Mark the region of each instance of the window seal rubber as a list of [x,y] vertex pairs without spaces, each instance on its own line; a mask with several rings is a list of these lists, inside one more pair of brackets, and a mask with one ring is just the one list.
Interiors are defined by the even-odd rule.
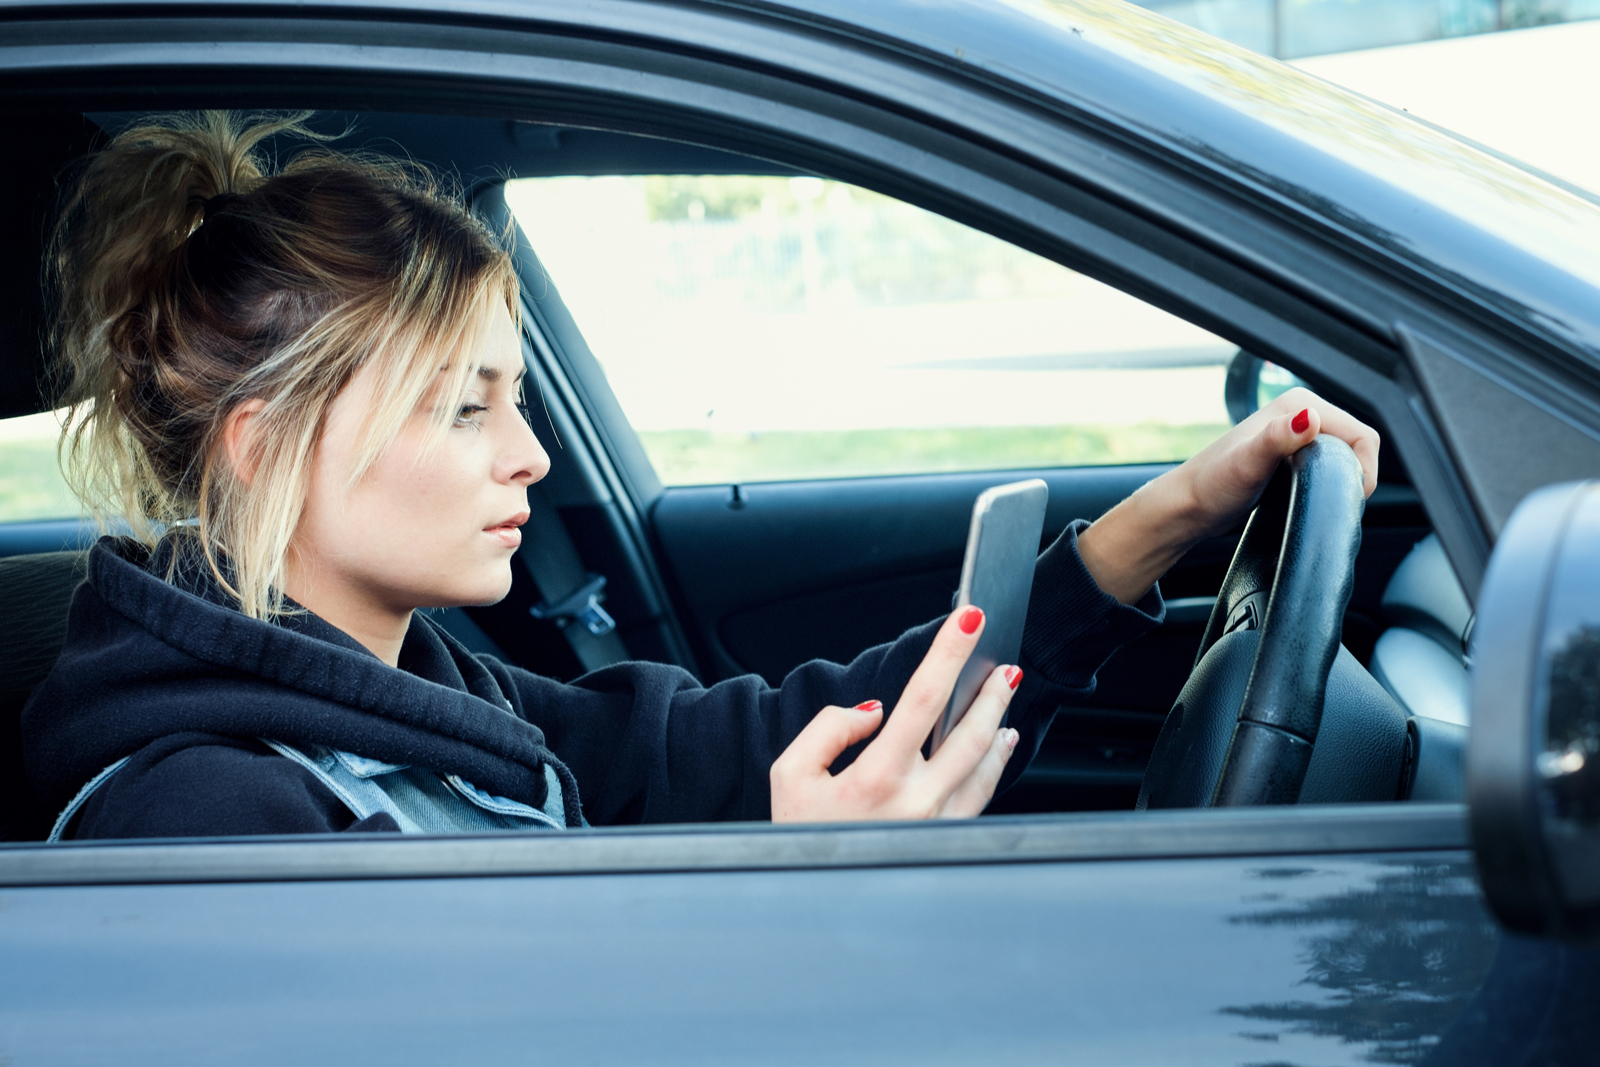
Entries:
[[0,887],[136,884],[182,884],[603,875],[925,867],[1387,853],[1469,849],[1466,807],[1462,804],[1382,804],[986,817],[962,821],[851,824],[844,826],[748,824],[571,830],[561,834],[489,834],[416,837],[391,834],[6,844],[0,846]]

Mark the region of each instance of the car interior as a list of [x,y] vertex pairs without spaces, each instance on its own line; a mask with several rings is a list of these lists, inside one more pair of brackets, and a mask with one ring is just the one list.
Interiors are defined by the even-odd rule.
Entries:
[[[624,657],[678,663],[708,683],[747,672],[777,684],[788,670],[815,657],[844,661],[948,610],[957,582],[973,498],[988,485],[1038,476],[1050,485],[1045,545],[1072,519],[1097,517],[1177,459],[1076,464],[1040,460],[990,469],[931,469],[849,476],[677,482],[665,478],[610,380],[604,349],[580,325],[594,320],[562,300],[563,269],[524,226],[515,245],[525,288],[526,354],[537,393],[535,430],[555,464],[531,495],[532,517],[508,598],[493,607],[443,610],[439,620],[469,647],[563,680]],[[1393,786],[1380,795],[1306,797],[1310,800],[1460,800],[1460,757],[1468,721],[1467,658],[1473,611],[1407,477],[1404,457],[1385,445],[1379,485],[1365,506],[1353,587],[1339,636],[1366,695],[1398,729]],[[1241,531],[1199,544],[1160,581],[1169,611],[1163,624],[1120,650],[1102,669],[1095,692],[1061,709],[1037,759],[1014,787],[994,800],[991,815],[1132,809],[1163,725],[1188,680]],[[810,179],[821,172],[663,137],[460,115],[322,112],[311,120],[345,146],[406,155],[457,182],[491,226],[509,233],[516,217],[507,182],[538,179],[716,176]],[[0,524],[0,840],[40,840],[55,816],[33,804],[22,764],[18,718],[28,696],[49,670],[64,639],[67,608],[96,529],[69,515],[46,515]],[[0,420],[50,410],[42,335],[45,301],[40,278],[45,236],[68,164],[135,114],[94,112],[26,115],[0,200]],[[1235,420],[1258,403],[1263,363],[1241,349],[1228,362],[1227,405]],[[1292,383],[1296,376],[1383,430],[1356,395],[1309,366],[1271,368]],[[1330,690],[1327,718],[1342,712]]]

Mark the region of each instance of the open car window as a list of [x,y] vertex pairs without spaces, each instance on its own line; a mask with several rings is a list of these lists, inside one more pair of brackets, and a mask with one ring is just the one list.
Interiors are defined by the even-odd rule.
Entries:
[[1227,429],[1223,382],[1235,345],[1075,271],[932,213],[850,184],[814,177],[648,175],[519,179],[508,182],[505,198],[603,367],[612,388],[665,486],[934,472],[1182,461]]

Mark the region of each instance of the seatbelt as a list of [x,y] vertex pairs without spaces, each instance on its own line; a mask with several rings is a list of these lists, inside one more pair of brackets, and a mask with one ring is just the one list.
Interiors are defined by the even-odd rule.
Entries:
[[627,660],[626,648],[615,631],[615,622],[602,606],[606,578],[586,571],[563,522],[539,484],[528,487],[529,518],[523,529],[523,543],[517,554],[544,600],[529,609],[532,616],[556,622],[585,672]]
[[[523,529],[523,542],[517,553],[543,600],[529,609],[533,617],[555,621],[585,672],[628,660],[625,646],[615,632],[615,622],[602,606],[606,577],[587,572],[556,509],[539,483],[529,486],[528,499],[530,517]],[[519,273],[524,269],[523,257],[531,252],[505,200],[503,187],[493,184],[482,189],[473,199],[472,210],[489,225],[492,232],[514,236]],[[525,353],[530,387],[548,396],[550,384],[536,354]],[[531,300],[524,298],[524,316],[530,317]],[[525,350],[530,341],[524,337]]]

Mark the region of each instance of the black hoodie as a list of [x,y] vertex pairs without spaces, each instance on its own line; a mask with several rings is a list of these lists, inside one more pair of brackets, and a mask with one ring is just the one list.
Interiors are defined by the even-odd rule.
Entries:
[[[241,615],[199,566],[169,568],[170,541],[155,556],[132,540],[103,538],[90,553],[87,579],[74,596],[62,656],[22,714],[24,759],[31,784],[47,810],[60,811],[92,777],[120,758],[131,758],[87,800],[69,837],[112,838],[399,829],[387,813],[360,821],[309,772],[260,743],[261,737],[298,747],[317,745],[460,776],[486,792],[543,807],[548,763],[562,783],[568,825],[760,820],[770,815],[769,768],[820,707],[880,699],[890,708],[931,643],[937,620],[864,653],[848,666],[815,661],[798,667],[775,689],[751,675],[704,687],[682,668],[639,662],[619,663],[564,684],[468,651],[424,615],[414,616],[395,669],[327,622],[302,611],[270,624]],[[1094,671],[1116,647],[1157,623],[1163,610],[1156,590],[1132,609],[1099,591],[1077,555],[1075,526],[1039,558],[1022,657],[1025,673],[1008,719],[1022,736],[1003,785],[1013,780],[1036,750],[1064,692],[1091,689]]]

